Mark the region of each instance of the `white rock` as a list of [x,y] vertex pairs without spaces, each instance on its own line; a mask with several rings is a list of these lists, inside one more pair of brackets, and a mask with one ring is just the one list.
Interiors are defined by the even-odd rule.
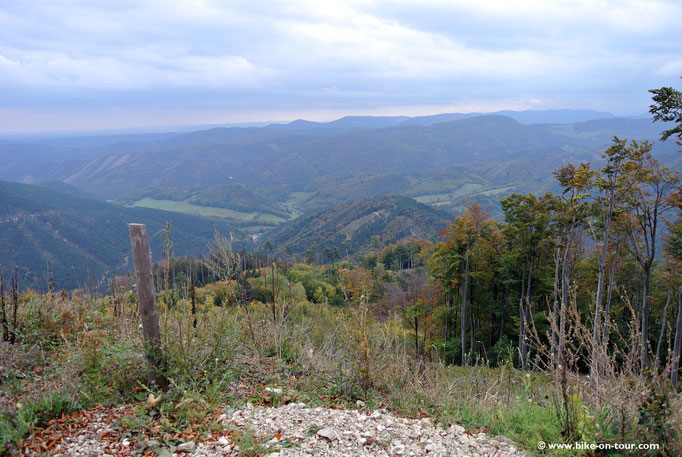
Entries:
[[452,433],[460,434],[464,434],[466,431],[466,429],[460,425],[458,424],[452,424],[449,430]]
[[268,392],[276,394],[282,394],[283,392],[284,391],[280,388],[273,388],[267,387],[266,386],[265,391]]
[[188,441],[190,442],[183,443],[179,445],[178,444],[177,450],[180,451],[186,451],[191,449],[195,447],[195,442],[193,441]]
[[403,455],[405,452],[405,446],[401,444],[399,445],[397,445],[391,448],[391,452],[390,450],[391,455]]
[[218,444],[222,446],[229,444],[229,442],[227,438],[225,437],[220,437],[218,440]]
[[322,429],[317,432],[317,435],[328,440],[329,441],[334,441],[338,439],[338,435],[334,429],[328,427]]

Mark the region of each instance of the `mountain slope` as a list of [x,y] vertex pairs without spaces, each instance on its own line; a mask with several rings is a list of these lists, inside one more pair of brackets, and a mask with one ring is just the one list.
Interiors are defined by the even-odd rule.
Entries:
[[[249,209],[282,218],[278,208],[290,214],[387,193],[419,197],[430,203],[456,210],[475,190],[481,197],[511,191],[537,191],[547,188],[546,176],[563,163],[581,161],[597,162],[614,137],[656,140],[663,126],[644,119],[615,118],[604,112],[558,110],[551,111],[499,112],[523,121],[557,122],[577,119],[583,122],[527,125],[505,116],[447,114],[417,118],[352,116],[328,123],[297,121],[258,128],[218,128],[163,137],[148,137],[149,143],[119,141],[112,144],[96,144],[91,148],[77,149],[54,146],[41,146],[32,151],[30,159],[20,159],[27,145],[0,145],[0,158],[5,157],[9,166],[0,171],[0,179],[32,182],[38,180],[61,180],[99,198],[116,199],[149,188],[183,188],[194,196],[205,191],[195,202],[243,212]],[[673,152],[674,143],[655,144],[655,153]],[[237,185],[243,191],[238,197],[225,190]],[[441,170],[448,170],[448,177],[442,178]]]
[[73,288],[85,283],[88,273],[95,284],[103,283],[109,273],[118,268],[129,269],[129,242],[127,224],[131,222],[145,223],[150,237],[154,260],[159,260],[162,250],[162,234],[166,221],[170,221],[172,225],[171,237],[176,255],[200,254],[206,251],[208,242],[213,236],[214,226],[223,233],[241,237],[239,230],[221,221],[213,221],[194,216],[141,208],[128,208],[100,201],[78,198],[46,188],[30,185],[0,181],[0,267],[7,273],[16,266],[20,269],[23,285],[45,286],[48,272],[52,272],[59,287]]
[[377,235],[382,244],[394,243],[400,240],[411,237],[426,239],[434,238],[446,225],[449,214],[417,202],[410,198],[399,196],[380,196],[373,198],[346,203],[304,215],[294,220],[281,225],[266,235],[260,244],[270,243],[277,252],[283,253],[289,248],[293,253],[304,254],[307,249],[313,248],[320,252],[327,247],[336,248],[343,253],[347,247],[350,254],[364,250]]
[[[625,119],[613,118],[570,124],[524,125],[506,116],[486,115],[426,125],[409,125],[401,118],[346,118],[328,124],[298,123],[246,129],[216,129],[177,136],[146,150],[97,156],[83,164],[80,169],[64,178],[65,182],[105,198],[116,198],[149,186],[205,188],[227,184],[230,176],[236,181],[278,195],[294,191],[314,192],[322,188],[310,188],[308,184],[321,177],[335,176],[335,180],[356,178],[358,174],[404,174],[475,162],[501,162],[523,158],[530,158],[581,150],[602,151],[614,134],[624,137],[655,139],[660,128],[645,119]],[[364,124],[383,128],[356,127]]]

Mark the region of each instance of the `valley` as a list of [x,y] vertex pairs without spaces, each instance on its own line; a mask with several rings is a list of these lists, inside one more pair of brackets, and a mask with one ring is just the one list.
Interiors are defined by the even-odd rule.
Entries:
[[134,202],[129,207],[142,207],[189,214],[193,214],[206,217],[215,217],[227,219],[232,219],[240,221],[275,223],[280,223],[286,220],[273,214],[253,212],[249,213],[237,211],[227,208],[222,208],[207,206],[202,206],[193,204],[188,200],[175,201],[171,200],[158,200],[148,197],[142,199]]

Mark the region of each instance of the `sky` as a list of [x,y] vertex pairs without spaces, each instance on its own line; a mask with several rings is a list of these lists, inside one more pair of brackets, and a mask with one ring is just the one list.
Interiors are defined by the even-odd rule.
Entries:
[[422,115],[449,112],[487,112],[508,109],[596,109],[620,115],[635,115],[647,112],[652,88],[682,85],[682,34],[679,27],[682,7],[680,0],[470,0],[366,1],[346,0],[221,1],[201,0],[24,0],[0,2],[0,133],[96,130],[114,128],[213,124],[303,119],[326,121],[349,115]]

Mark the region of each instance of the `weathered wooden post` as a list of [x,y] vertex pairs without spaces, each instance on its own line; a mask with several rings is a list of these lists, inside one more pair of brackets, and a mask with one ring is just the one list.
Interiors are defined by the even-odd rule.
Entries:
[[162,352],[157,307],[156,308],[152,271],[151,252],[149,246],[145,224],[130,223],[129,228],[130,238],[134,264],[140,313],[142,323],[145,349],[147,358],[151,368],[148,381],[165,391],[168,387],[168,381],[163,373],[165,363]]

